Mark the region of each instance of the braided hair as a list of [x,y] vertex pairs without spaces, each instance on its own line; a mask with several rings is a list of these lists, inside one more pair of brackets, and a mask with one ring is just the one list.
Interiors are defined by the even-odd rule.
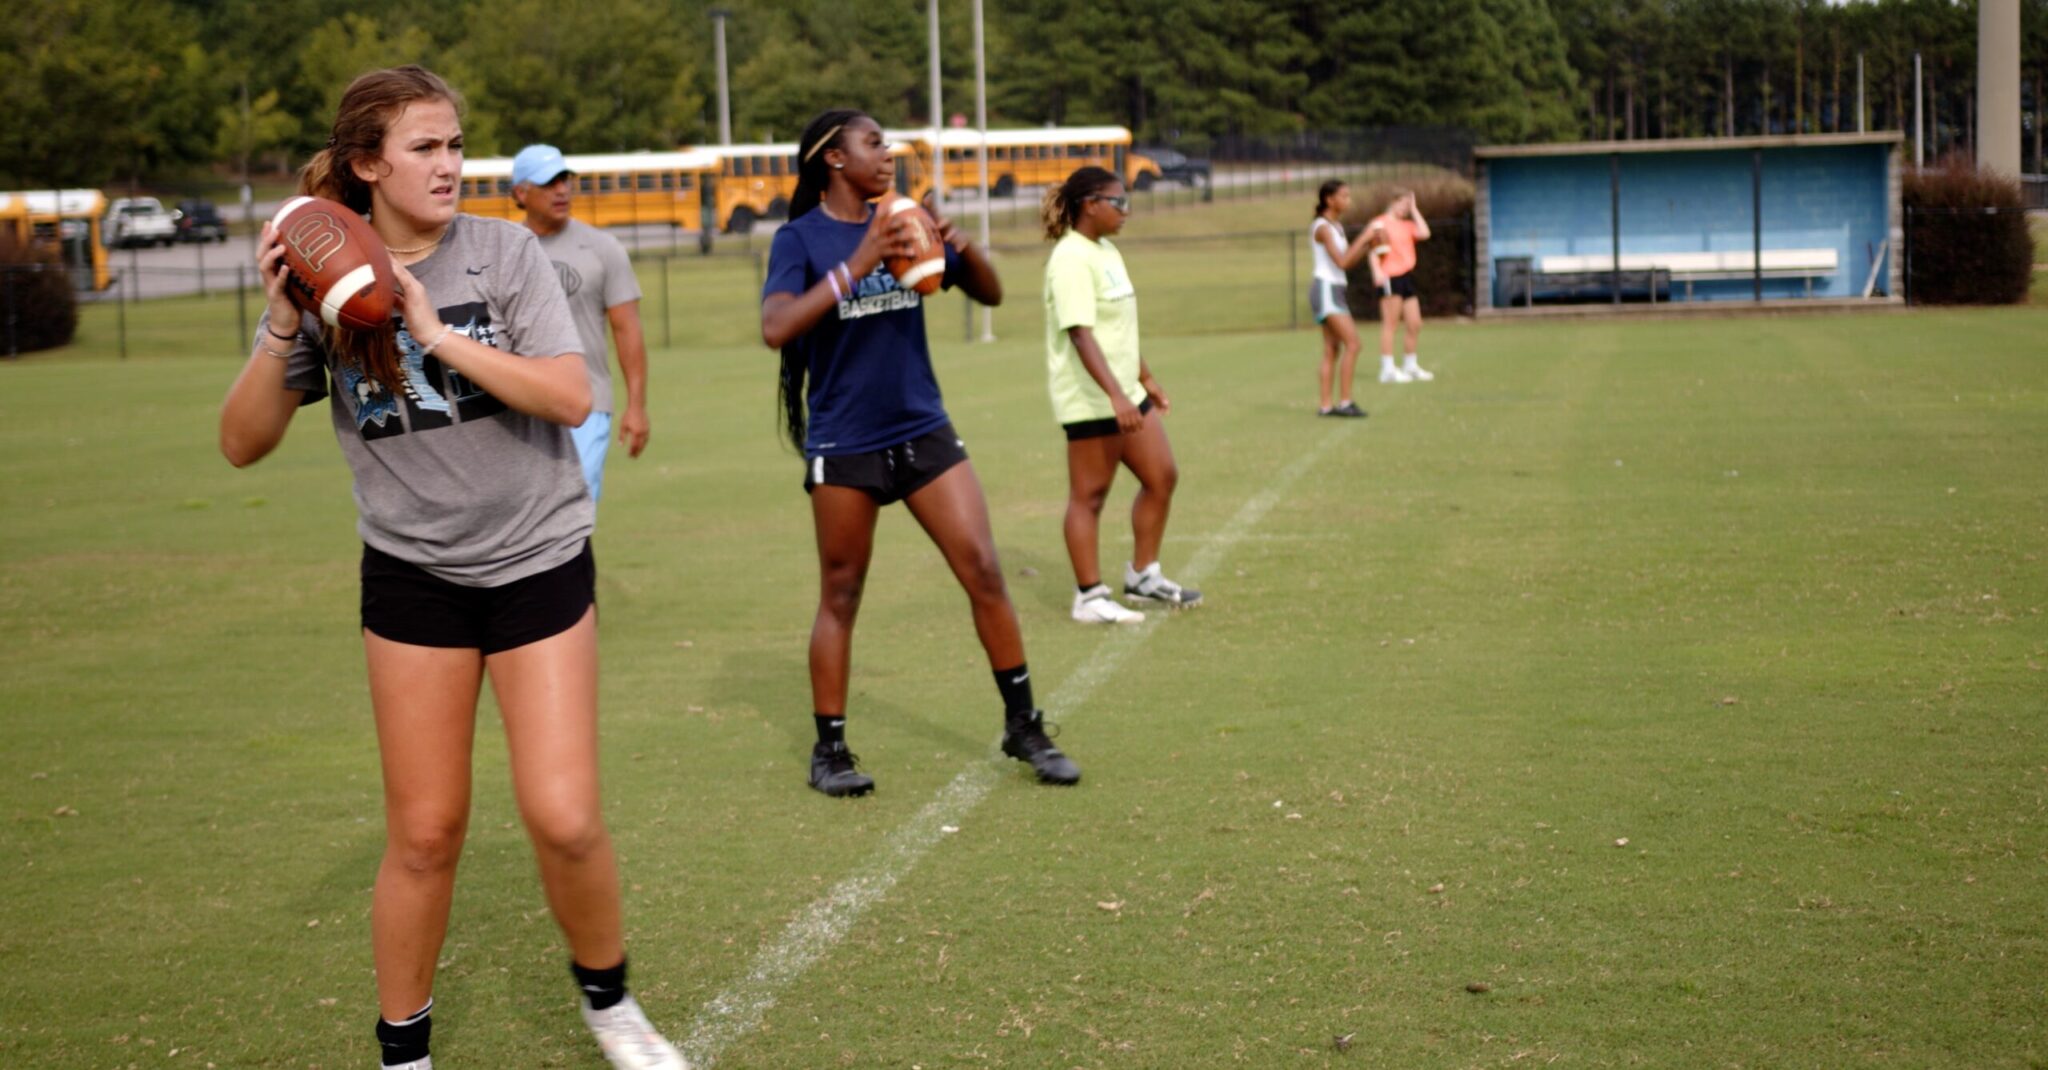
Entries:
[[[825,158],[826,150],[844,145],[844,128],[849,122],[869,116],[857,109],[836,109],[823,112],[810,121],[800,135],[796,158],[797,184],[791,195],[787,219],[793,221],[817,207],[829,185],[832,170]],[[805,380],[807,376],[807,359],[793,342],[781,348],[778,381],[778,398],[787,436],[794,448],[802,452],[807,432],[807,416],[805,404]]]
[[1076,170],[1062,183],[1049,189],[1042,201],[1041,218],[1047,240],[1056,241],[1074,227],[1087,200],[1099,192],[1120,181],[1115,174],[1103,168],[1090,165]]

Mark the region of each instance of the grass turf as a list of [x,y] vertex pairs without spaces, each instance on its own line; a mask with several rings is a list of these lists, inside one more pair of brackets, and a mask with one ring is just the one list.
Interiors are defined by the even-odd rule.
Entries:
[[[1088,777],[1077,790],[1042,789],[1005,762],[997,789],[728,1052],[721,1066],[1509,1065],[2036,1066],[2047,1060],[2048,650],[2041,312],[2006,310],[1769,319],[1436,326],[1424,337],[1436,384],[1361,390],[1368,422],[1313,419],[1311,333],[1150,335],[1184,475],[1165,560],[1182,567],[1297,456],[1329,448],[1204,579],[1209,606],[1159,622],[1085,703],[1052,712]],[[237,473],[213,452],[213,411],[235,365],[221,356],[219,303],[154,306],[133,360],[107,359],[109,309],[88,310],[84,347],[5,368],[0,583],[0,849],[0,1065],[368,1066],[368,886],[381,845],[377,767],[356,635],[352,505],[323,412],[305,412],[277,456]],[[860,865],[995,737],[995,696],[957,589],[902,511],[885,514],[857,644],[851,740],[882,784],[876,798],[835,804],[802,787],[814,556],[796,462],[773,441],[772,362],[727,307],[690,322],[704,343],[655,354],[655,443],[640,461],[613,458],[599,532],[607,805],[621,852],[637,987],[654,1017],[678,1034],[802,908]],[[595,1067],[507,788],[504,750],[488,698],[479,720],[475,814],[439,988],[437,1047],[456,1065]],[[985,487],[1043,699],[1112,638],[1066,622],[1062,449],[1046,412],[1036,332],[1018,325],[995,347],[962,347],[935,308],[940,375]],[[1121,560],[1128,536],[1112,518],[1103,558]]]

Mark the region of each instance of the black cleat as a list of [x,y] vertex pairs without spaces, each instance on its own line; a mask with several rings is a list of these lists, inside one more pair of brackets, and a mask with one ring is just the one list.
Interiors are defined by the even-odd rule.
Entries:
[[1042,711],[1033,710],[1026,718],[1012,717],[1008,722],[1001,746],[1005,754],[1030,764],[1042,783],[1073,785],[1082,778],[1078,766],[1054,745],[1045,730]]
[[1368,414],[1351,401],[1347,401],[1328,412],[1335,417],[1357,418],[1365,418]]
[[814,745],[810,767],[809,786],[831,797],[848,797],[865,795],[874,789],[874,779],[857,771],[859,760],[842,742],[829,744],[821,742]]

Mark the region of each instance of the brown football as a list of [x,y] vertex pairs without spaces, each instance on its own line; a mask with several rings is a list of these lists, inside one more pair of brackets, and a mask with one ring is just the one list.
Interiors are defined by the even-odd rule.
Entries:
[[884,209],[892,215],[908,212],[916,225],[915,252],[910,257],[892,256],[887,259],[888,269],[902,287],[928,296],[940,290],[945,270],[945,252],[935,223],[929,214],[916,202],[906,197],[896,197]]
[[385,244],[364,218],[340,203],[324,198],[297,196],[285,201],[271,221],[285,248],[284,261],[290,271],[285,290],[295,305],[318,316],[327,325],[363,330],[375,330],[390,321],[395,297],[395,279]]

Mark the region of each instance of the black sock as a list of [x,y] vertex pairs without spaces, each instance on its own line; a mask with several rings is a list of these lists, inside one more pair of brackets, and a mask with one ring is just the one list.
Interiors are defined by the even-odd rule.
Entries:
[[1085,585],[1077,584],[1077,593],[1086,594],[1095,587],[1100,585],[1099,582],[1096,584],[1091,584]]
[[379,1019],[375,1030],[381,1051],[381,1061],[384,1066],[398,1066],[428,1058],[431,1027],[430,1014],[433,1004],[430,998],[428,1002],[420,1011],[398,1023],[394,1023]]
[[616,1005],[626,997],[626,962],[623,957],[616,966],[605,969],[590,969],[571,960],[571,971],[580,989],[593,1010],[604,1010]]
[[815,713],[814,718],[819,742],[825,744],[843,744],[846,719],[843,714],[831,714]]
[[1021,663],[1013,668],[997,670],[993,674],[1004,704],[1006,715],[1013,717],[1017,714],[1032,711],[1035,707],[1029,680],[1028,666]]

